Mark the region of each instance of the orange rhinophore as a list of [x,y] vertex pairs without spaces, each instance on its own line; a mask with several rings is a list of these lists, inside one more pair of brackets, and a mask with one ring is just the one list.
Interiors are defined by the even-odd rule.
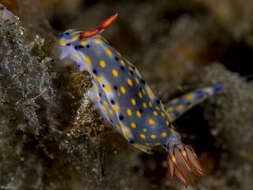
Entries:
[[87,30],[82,32],[79,38],[81,40],[85,38],[89,38],[95,36],[98,32],[97,28],[96,30]]
[[89,38],[94,36],[98,34],[99,33],[101,33],[113,23],[116,19],[118,15],[119,14],[115,14],[109,18],[102,23],[98,28],[94,30],[90,30],[84,31],[80,34],[79,39],[80,40],[84,39],[85,38]]
[[98,28],[99,32],[102,32],[112,24],[116,19],[118,15],[117,13],[115,14],[102,23]]

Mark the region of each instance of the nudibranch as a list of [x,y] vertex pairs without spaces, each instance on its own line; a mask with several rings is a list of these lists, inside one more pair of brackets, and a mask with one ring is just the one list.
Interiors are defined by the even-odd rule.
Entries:
[[174,129],[173,122],[186,111],[195,105],[224,88],[222,85],[200,89],[173,100],[164,105],[154,94],[141,75],[137,68],[127,60],[117,51],[109,45],[107,41],[101,36],[102,32],[116,20],[117,13],[105,21],[96,30],[80,31],[72,29],[65,31],[61,36],[56,46],[57,56],[60,61],[64,63],[76,63],[80,71],[88,71],[92,78],[93,87],[89,90],[89,95],[91,99],[99,109],[103,117],[122,135],[135,147],[147,153],[151,153],[157,147],[162,146],[168,153],[168,173],[171,178],[175,177],[186,186],[192,185],[195,178],[199,178],[205,173],[192,147],[183,144],[179,135]]
[[0,3],[0,19],[4,20],[8,20],[13,21],[15,17],[15,15],[13,13],[6,9],[6,7],[4,5]]

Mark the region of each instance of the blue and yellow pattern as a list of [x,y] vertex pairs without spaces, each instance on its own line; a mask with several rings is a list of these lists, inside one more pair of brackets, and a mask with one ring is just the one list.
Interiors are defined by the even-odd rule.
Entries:
[[160,100],[155,97],[152,91],[141,76],[137,68],[129,62],[123,57],[104,40],[101,35],[97,35],[91,38],[79,40],[80,31],[69,30],[63,33],[59,41],[60,49],[61,47],[60,59],[69,61],[69,59],[77,63],[77,65],[81,71],[87,70],[93,78],[93,87],[90,92],[91,99],[95,101],[99,107],[102,114],[112,125],[119,132],[132,144],[136,147],[146,152],[150,152],[152,147],[167,143],[169,135],[175,131],[170,121],[171,119],[169,115],[165,110]]
[[166,104],[165,103],[165,108],[168,113],[171,117],[173,121],[174,121],[180,117],[183,114],[194,106],[200,103],[206,99],[208,97],[215,94],[216,93],[225,88],[225,86],[223,85],[216,85],[218,86],[211,87],[207,87],[202,89],[198,89],[190,93],[184,95],[178,98],[175,98],[170,101]]
[[60,59],[67,62],[71,61],[76,63],[80,71],[88,71],[92,77],[93,87],[90,91],[90,97],[98,106],[104,118],[106,118],[118,132],[122,134],[128,141],[136,147],[146,152],[151,152],[153,147],[162,145],[167,146],[171,143],[169,139],[175,139],[174,130],[172,122],[188,109],[202,101],[205,98],[217,92],[220,86],[202,89],[173,100],[164,106],[161,102],[154,94],[140,74],[137,68],[128,61],[118,52],[108,44],[101,35],[95,35],[94,37],[78,40],[82,31],[68,30],[62,34],[58,43],[58,53]]

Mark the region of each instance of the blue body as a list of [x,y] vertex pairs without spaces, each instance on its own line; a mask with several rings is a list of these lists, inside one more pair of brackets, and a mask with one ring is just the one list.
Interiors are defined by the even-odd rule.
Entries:
[[130,63],[106,42],[100,34],[87,39],[79,40],[80,31],[68,30],[61,35],[57,49],[60,60],[67,62],[75,62],[81,71],[87,70],[92,77],[93,87],[90,91],[90,98],[95,102],[102,114],[112,125],[120,133],[132,144],[136,147],[146,152],[150,152],[153,147],[163,145],[168,147],[177,136],[171,123],[179,116],[188,109],[202,100],[215,92],[215,88],[208,88],[199,90],[195,92],[191,93],[191,98],[187,99],[183,98],[176,99],[164,106],[159,99],[156,98],[149,87],[143,79],[135,66]]

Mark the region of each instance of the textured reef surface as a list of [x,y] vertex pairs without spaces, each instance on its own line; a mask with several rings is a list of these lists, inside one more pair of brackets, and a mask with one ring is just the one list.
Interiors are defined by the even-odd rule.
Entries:
[[209,190],[214,189],[225,190],[232,189],[251,190],[253,185],[253,86],[252,82],[253,40],[253,20],[251,16],[253,4],[251,0],[241,1],[188,0],[172,1],[162,0],[158,3],[154,0],[143,1],[137,0],[124,1],[82,0],[69,1],[47,0],[19,0],[15,1],[6,1],[6,6],[20,18],[13,22],[0,21],[0,189],[26,190],[33,189],[67,189],[137,189],[141,190],[168,189],[179,190],[185,188],[180,184],[167,178],[166,152],[157,152],[151,156],[133,148],[126,140],[115,132],[100,116],[88,98],[87,92],[91,85],[91,80],[88,73],[79,73],[75,65],[65,68],[57,67],[57,62],[51,57],[51,50],[60,33],[68,28],[91,29],[114,12],[119,12],[119,20],[104,34],[111,44],[139,68],[143,76],[163,102],[198,88],[220,84],[225,84],[227,88],[222,92],[210,98],[187,113],[175,122],[175,126],[182,135],[184,142],[193,146],[207,171],[208,175],[197,183],[192,189]]

